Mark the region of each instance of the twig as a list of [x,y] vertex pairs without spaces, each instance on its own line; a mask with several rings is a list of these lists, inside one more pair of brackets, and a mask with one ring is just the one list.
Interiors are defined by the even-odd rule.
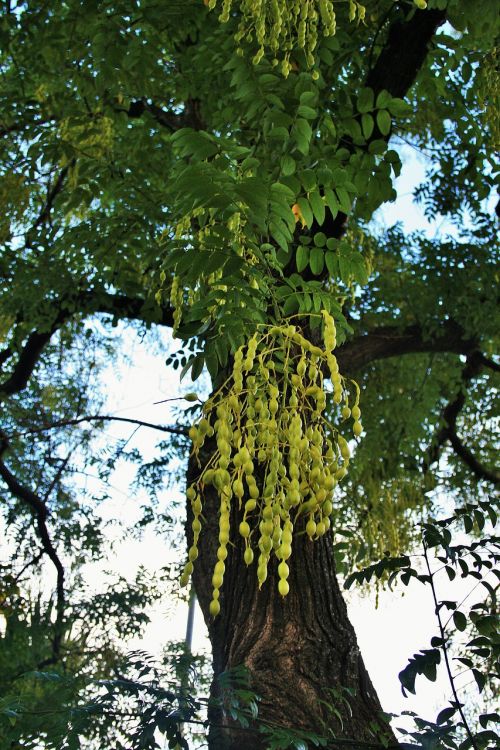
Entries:
[[427,549],[427,545],[423,542],[424,555],[429,576],[429,580],[435,606],[435,614],[437,618],[442,643],[441,646],[444,656],[446,668],[453,695],[455,700],[455,704],[458,710],[469,739],[474,750],[479,750],[464,713],[458,696],[449,660],[448,649],[446,643],[446,636],[440,613],[440,610],[433,579],[434,575],[431,570]]

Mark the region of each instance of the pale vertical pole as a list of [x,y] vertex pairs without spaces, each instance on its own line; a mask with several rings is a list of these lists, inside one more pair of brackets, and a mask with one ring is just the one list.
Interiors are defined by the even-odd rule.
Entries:
[[193,585],[191,585],[189,597],[188,608],[188,612],[186,630],[186,634],[185,639],[187,651],[190,652],[192,651],[192,644],[193,636],[194,620],[196,601],[196,596]]
[[[191,585],[188,603],[188,613],[187,617],[185,641],[187,654],[191,655],[192,651],[192,647],[194,624],[194,619],[196,603],[196,596],[193,585]],[[188,671],[186,670],[183,676],[181,687],[183,691],[187,690],[188,684]],[[180,727],[181,734],[184,735],[184,726],[181,722]]]

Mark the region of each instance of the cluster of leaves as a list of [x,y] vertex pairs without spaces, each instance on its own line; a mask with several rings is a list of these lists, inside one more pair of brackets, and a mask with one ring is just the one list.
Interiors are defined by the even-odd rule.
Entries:
[[[347,589],[354,583],[367,583],[374,577],[381,579],[387,577],[388,586],[399,580],[406,586],[414,579],[431,588],[439,634],[432,637],[430,646],[414,654],[399,675],[403,693],[415,693],[416,676],[422,675],[430,681],[436,681],[438,666],[443,662],[449,678],[452,695],[449,705],[440,711],[434,724],[418,720],[419,733],[411,736],[422,738],[422,732],[433,738],[434,746],[464,750],[491,747],[500,737],[489,724],[498,722],[499,714],[489,711],[478,714],[473,725],[466,716],[464,698],[459,695],[467,686],[460,683],[462,675],[471,675],[480,693],[487,692],[493,701],[498,692],[498,681],[500,677],[500,640],[498,634],[498,593],[500,577],[498,566],[500,559],[500,536],[484,531],[488,520],[495,529],[498,518],[498,502],[493,498],[457,507],[448,518],[422,524],[422,554],[414,557],[386,557],[374,564],[350,574],[344,582]],[[462,579],[475,581],[473,587],[460,601],[439,599],[436,579],[444,571],[449,581],[454,581],[458,573]],[[464,605],[468,598],[477,588],[480,583],[485,595],[473,605]],[[453,535],[459,536],[462,526],[465,533],[473,537],[454,544]],[[458,672],[452,669],[453,660],[466,669]],[[457,636],[464,633],[467,642],[457,642]],[[430,550],[434,552],[435,560],[430,560]]]

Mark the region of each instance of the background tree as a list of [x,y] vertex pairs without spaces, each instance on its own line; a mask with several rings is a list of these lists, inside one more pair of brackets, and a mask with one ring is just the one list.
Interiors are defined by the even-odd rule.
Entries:
[[[33,689],[19,676],[47,667],[84,677],[119,673],[121,658],[113,634],[136,631],[144,605],[158,595],[158,587],[143,579],[85,600],[78,580],[81,565],[104,554],[98,497],[78,477],[89,465],[105,479],[127,446],[103,453],[98,433],[110,415],[102,414],[99,371],[123,346],[115,324],[125,320],[140,334],[153,327],[172,327],[180,345],[171,362],[197,378],[206,365],[216,391],[231,371],[236,351],[264,324],[279,327],[292,315],[308,341],[321,344],[320,311],[328,310],[336,321],[339,372],[360,382],[365,436],[357,445],[348,476],[336,492],[328,530],[313,542],[296,521],[287,598],[277,593],[277,561],[269,566],[269,581],[259,590],[255,567],[244,565],[239,513],[234,505],[219,616],[211,618],[212,574],[218,543],[219,494],[207,486],[193,582],[211,634],[215,675],[246,664],[264,721],[360,742],[388,740],[384,717],[361,658],[336,579],[335,557],[343,573],[382,557],[406,554],[418,535],[414,520],[429,515],[436,486],[466,503],[482,499],[499,478],[494,463],[495,291],[494,155],[498,142],[495,2],[457,0],[425,2],[374,0],[364,6],[356,2],[223,3],[177,2],[5,3],[1,23],[1,272],[4,282],[0,300],[2,351],[0,474],[3,481],[6,539],[18,549],[4,570],[6,671],[2,675],[5,696]],[[369,222],[378,207],[396,196],[393,182],[402,167],[396,144],[406,142],[427,155],[428,177],[415,193],[430,217],[444,216],[456,226],[451,237],[406,236],[399,225],[380,233]],[[155,426],[166,435],[153,462],[134,452],[128,457],[141,465],[138,478],[150,488],[172,470],[171,457],[189,450],[186,419],[198,417],[195,405],[177,425]],[[250,731],[243,734],[220,705],[212,708],[210,744],[215,748],[258,748],[260,740]],[[49,603],[29,592],[29,578],[45,563],[53,567],[54,595]],[[115,721],[81,731],[120,743]],[[339,425],[334,393],[327,395],[326,413]],[[143,523],[165,521],[151,502]],[[187,538],[192,546],[192,507],[188,504]],[[197,479],[199,468],[191,458],[188,479]],[[203,455],[210,458],[217,446],[207,442]],[[32,737],[41,729],[35,724],[23,730]],[[351,421],[339,428],[350,439]]]

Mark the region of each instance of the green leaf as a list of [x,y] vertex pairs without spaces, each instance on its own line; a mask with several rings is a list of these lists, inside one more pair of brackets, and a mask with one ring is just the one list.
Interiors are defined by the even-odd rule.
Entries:
[[289,155],[284,155],[281,159],[281,171],[283,175],[287,176],[291,175],[295,172],[296,168],[296,163],[294,159]]
[[310,254],[310,259],[309,263],[312,271],[314,275],[318,275],[322,273],[324,266],[324,252],[321,248],[317,247],[312,247]]
[[282,249],[286,252],[288,251],[288,240],[283,230],[284,226],[282,223],[281,227],[273,223],[269,227],[270,234]]
[[335,219],[338,213],[339,209],[339,203],[337,198],[335,194],[332,189],[326,188],[324,191],[325,200],[332,215],[332,218]]
[[315,190],[309,194],[309,201],[315,218],[317,223],[321,226],[323,224],[325,217],[325,205],[319,191]]
[[374,129],[374,121],[372,115],[365,113],[361,116],[362,131],[364,138],[368,141],[372,134]]
[[472,673],[476,682],[479,692],[480,693],[483,691],[486,684],[486,677],[483,673],[478,670],[474,668],[473,667],[472,672]]
[[275,139],[279,139],[285,141],[287,141],[289,137],[289,132],[285,127],[281,126],[277,126],[272,128],[268,134],[268,138]]
[[385,140],[377,139],[370,142],[368,149],[370,154],[376,155],[380,155],[384,154],[387,149],[387,144]]
[[318,98],[317,91],[306,91],[301,94],[299,99],[301,105],[305,105],[310,107],[316,104]]
[[442,710],[438,715],[435,722],[439,725],[443,724],[451,718],[455,714],[458,709],[455,707],[449,707]]
[[307,169],[300,172],[299,177],[302,184],[306,192],[313,190],[317,184],[317,176],[315,170]]
[[308,155],[310,143],[312,136],[312,130],[310,125],[306,119],[297,119],[293,131],[298,150],[304,155]]
[[196,381],[201,374],[203,370],[205,359],[204,361],[204,356],[201,354],[195,357],[192,361],[191,374],[191,379],[193,382]]
[[377,126],[381,133],[385,136],[389,135],[391,128],[391,118],[389,113],[386,109],[382,109],[377,112],[376,116]]
[[327,251],[325,254],[325,261],[326,265],[331,277],[337,277],[340,272],[339,270],[338,257],[335,252]]
[[458,610],[453,613],[453,619],[455,626],[458,630],[463,632],[467,626],[467,619],[465,614]]
[[412,111],[411,106],[402,99],[398,98],[392,98],[387,106],[391,114],[395,117],[403,117],[411,115]]
[[386,109],[389,104],[392,98],[390,93],[384,89],[377,95],[376,104],[376,109]]
[[357,101],[357,108],[358,112],[363,113],[368,112],[374,108],[374,93],[372,89],[365,87],[360,92]]
[[207,367],[209,373],[213,381],[215,379],[218,373],[219,369],[219,364],[217,355],[215,351],[207,351],[205,354],[205,363]]
[[300,306],[299,299],[296,293],[292,293],[287,297],[283,306],[283,315],[288,316],[298,312]]
[[309,229],[312,225],[314,220],[313,213],[311,206],[308,200],[304,197],[299,197],[297,201],[300,211],[305,222]]
[[499,620],[498,616],[492,615],[484,615],[475,620],[475,625],[478,631],[484,636],[494,636],[498,631]]
[[318,247],[322,248],[326,245],[327,239],[326,235],[322,232],[319,232],[314,235],[313,240],[314,244]]
[[351,207],[351,200],[349,194],[346,189],[342,187],[337,187],[339,188],[334,189],[338,199],[338,204],[341,211],[346,214],[350,213]]
[[309,120],[313,120],[317,117],[317,111],[308,106],[304,105],[300,105],[298,108],[297,113],[299,116],[305,118]]
[[300,273],[306,268],[309,263],[309,248],[303,245],[299,245],[297,249],[296,256],[296,263],[297,271]]

